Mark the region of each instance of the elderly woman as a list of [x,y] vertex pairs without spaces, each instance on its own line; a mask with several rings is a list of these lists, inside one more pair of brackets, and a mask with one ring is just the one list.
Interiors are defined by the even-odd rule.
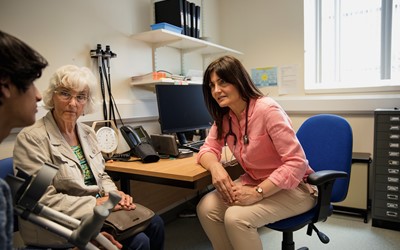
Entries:
[[[44,205],[78,219],[82,218],[86,214],[92,212],[94,207],[103,203],[108,199],[108,194],[113,191],[117,191],[117,187],[105,170],[105,162],[98,147],[95,133],[90,127],[77,121],[80,116],[92,112],[94,103],[93,98],[97,80],[88,68],[67,65],[58,69],[52,77],[49,86],[43,96],[44,103],[49,112],[33,125],[22,130],[18,135],[14,150],[14,159],[15,165],[32,175],[38,172],[44,162],[50,162],[59,167],[58,172],[40,201]],[[125,249],[163,249],[164,241],[164,228],[163,221],[159,216],[155,216],[145,231],[121,242]],[[25,244],[46,247],[56,247],[69,246],[65,240],[25,220],[20,220],[19,229]],[[122,198],[119,204],[115,206],[114,210],[127,210],[134,209],[135,205],[131,196],[118,191]]]

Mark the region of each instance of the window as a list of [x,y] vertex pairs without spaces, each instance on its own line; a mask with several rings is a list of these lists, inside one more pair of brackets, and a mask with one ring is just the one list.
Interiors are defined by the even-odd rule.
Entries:
[[305,81],[305,92],[353,92],[386,91],[400,90],[400,0],[304,0]]

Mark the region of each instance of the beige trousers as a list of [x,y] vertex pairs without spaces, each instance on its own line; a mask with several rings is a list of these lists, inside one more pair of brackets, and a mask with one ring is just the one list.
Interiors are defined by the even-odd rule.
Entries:
[[[228,206],[224,203],[216,190],[209,193],[203,197],[197,206],[197,214],[203,228],[212,244],[214,250],[219,250],[231,249],[240,250],[262,250],[263,246],[259,235],[257,229],[273,222],[299,214],[309,210],[315,205],[317,194],[310,191],[310,186],[302,182],[297,188],[289,190],[282,190],[275,194],[249,206]],[[270,246],[270,248],[276,248],[276,246]]]

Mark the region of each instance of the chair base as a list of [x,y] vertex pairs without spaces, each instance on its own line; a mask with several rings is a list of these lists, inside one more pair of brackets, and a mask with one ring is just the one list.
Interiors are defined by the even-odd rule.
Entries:
[[293,233],[291,232],[283,232],[282,249],[283,250],[294,250],[295,248],[295,244],[293,240]]
[[[295,244],[293,240],[293,233],[291,232],[283,232],[283,238],[281,246],[282,246],[282,250],[295,250]],[[297,250],[309,250],[308,247],[302,247]]]

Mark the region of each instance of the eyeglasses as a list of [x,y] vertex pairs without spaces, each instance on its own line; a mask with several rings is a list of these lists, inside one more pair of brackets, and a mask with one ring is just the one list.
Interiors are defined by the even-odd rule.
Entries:
[[83,104],[87,102],[88,96],[85,94],[72,95],[71,93],[65,90],[55,90],[54,93],[56,93],[62,101],[69,101],[73,98],[77,99],[76,100],[79,104]]

